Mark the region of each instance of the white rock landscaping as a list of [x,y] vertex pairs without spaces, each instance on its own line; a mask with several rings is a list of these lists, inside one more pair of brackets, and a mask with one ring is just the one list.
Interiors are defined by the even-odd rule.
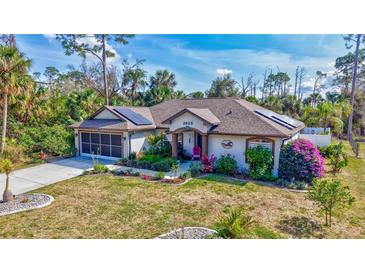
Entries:
[[15,196],[15,197],[12,201],[4,203],[5,202],[0,202],[0,216],[2,216],[16,213],[35,209],[44,207],[49,205],[55,200],[52,196],[44,194],[22,194]]
[[214,230],[203,227],[185,227],[174,230],[173,230],[165,234],[163,234],[157,237],[157,239],[205,239],[212,235],[216,233],[216,231]]

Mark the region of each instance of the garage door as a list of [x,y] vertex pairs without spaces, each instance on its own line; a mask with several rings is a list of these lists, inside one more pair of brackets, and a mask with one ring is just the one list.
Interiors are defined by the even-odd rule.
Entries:
[[121,158],[123,154],[123,147],[122,142],[123,138],[122,135],[106,134],[93,133],[81,132],[81,150],[82,154],[86,154],[90,155],[92,154],[107,157]]

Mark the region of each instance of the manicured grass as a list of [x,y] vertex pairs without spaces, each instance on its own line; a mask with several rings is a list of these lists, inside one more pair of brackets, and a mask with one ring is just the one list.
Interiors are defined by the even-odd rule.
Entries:
[[[130,177],[118,177],[110,175],[89,175],[79,177],[39,189],[35,192],[52,195],[56,200],[51,206],[37,210],[0,217],[0,238],[153,238],[174,228],[184,226],[202,226],[214,228],[214,224],[224,209],[230,206],[243,206],[248,214],[253,216],[255,223],[251,229],[250,238],[365,238],[365,160],[350,156],[349,165],[341,174],[340,178],[349,185],[353,194],[357,199],[354,205],[344,214],[334,216],[334,223],[331,229],[323,226],[323,218],[303,193],[296,193],[281,189],[249,183],[244,183],[217,175],[192,180],[186,184],[179,186],[153,183]],[[352,153],[346,145],[349,154]]]

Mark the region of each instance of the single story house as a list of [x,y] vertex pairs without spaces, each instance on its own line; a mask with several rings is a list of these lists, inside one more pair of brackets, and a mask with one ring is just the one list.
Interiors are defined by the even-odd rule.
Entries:
[[98,154],[100,158],[115,159],[126,157],[132,152],[140,152],[147,148],[146,136],[157,133],[161,131],[165,132],[172,146],[172,157],[178,157],[178,144],[186,154],[192,154],[193,146],[200,146],[202,154],[214,155],[218,157],[222,155],[230,154],[234,156],[240,168],[248,168],[245,158],[245,152],[246,148],[259,145],[263,145],[272,151],[274,159],[274,165],[273,174],[276,175],[278,171],[280,149],[283,143],[296,139],[300,130],[304,128],[304,123],[284,115],[277,114],[262,107],[242,99],[232,98],[206,98],[202,99],[179,99],[167,101],[151,107],[104,106],[86,120],[69,126],[75,131],[75,142],[78,155],[87,156]]

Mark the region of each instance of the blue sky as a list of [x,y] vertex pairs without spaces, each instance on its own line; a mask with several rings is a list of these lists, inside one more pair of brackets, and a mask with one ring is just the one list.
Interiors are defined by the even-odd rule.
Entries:
[[[313,77],[316,71],[320,70],[328,73],[329,77],[324,83],[330,83],[332,79],[333,67],[336,57],[341,56],[347,53],[342,37],[338,35],[195,35],[148,35],[138,35],[127,45],[110,44],[109,47],[116,51],[117,56],[112,62],[117,65],[121,58],[128,58],[133,62],[136,58],[145,59],[144,68],[151,76],[157,69],[167,69],[175,73],[178,84],[177,88],[189,93],[195,91],[204,91],[208,89],[213,79],[225,72],[230,72],[233,78],[240,81],[241,77],[245,78],[252,72],[256,79],[262,81],[264,70],[270,68],[287,72],[292,79],[297,65],[303,66],[307,69],[304,84],[309,90],[313,82]],[[83,60],[76,56],[66,56],[59,42],[51,35],[17,35],[17,43],[21,50],[25,52],[27,56],[33,59],[32,71],[43,72],[45,67],[53,66],[62,71],[66,70],[68,63],[77,67]]]

